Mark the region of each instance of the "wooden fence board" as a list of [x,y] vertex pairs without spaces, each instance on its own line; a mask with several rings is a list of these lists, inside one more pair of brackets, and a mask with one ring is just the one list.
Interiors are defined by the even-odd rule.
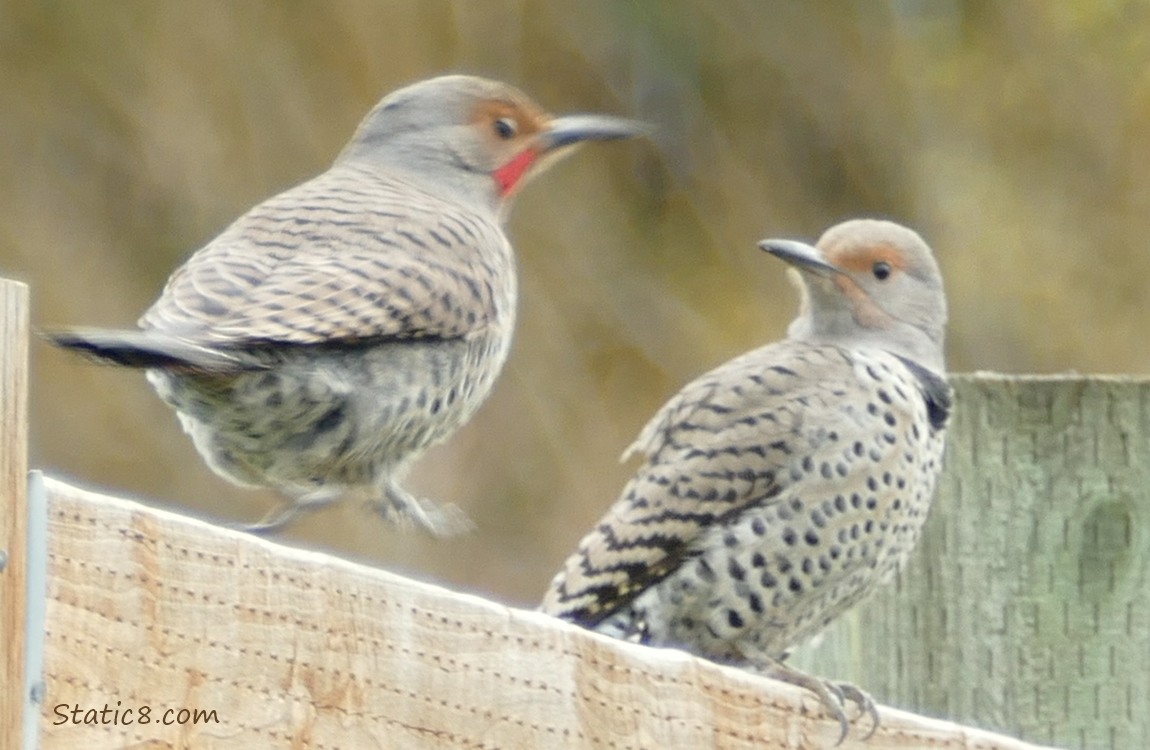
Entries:
[[23,745],[22,731],[26,692],[25,655],[26,632],[25,625],[27,538],[27,403],[29,314],[27,285],[0,278],[0,581],[0,750],[15,750]]
[[[49,480],[49,587],[44,742],[45,748],[195,747],[426,748],[830,748],[839,731],[836,723],[822,716],[816,699],[805,691],[674,652],[613,641],[534,612],[521,611],[317,553],[298,550],[121,499],[105,497]],[[852,736],[842,748],[931,748],[1025,750],[1034,745],[884,708],[882,728],[865,745]],[[207,724],[163,725],[168,710],[213,711]],[[145,706],[152,724],[137,723]],[[123,723],[128,708],[137,724]]]
[[920,545],[904,573],[870,601],[832,626],[819,646],[796,654],[797,662],[821,675],[833,675],[865,685],[877,698],[911,710],[995,729],[1036,741],[1089,750],[1120,750],[1150,747],[1150,379],[1098,376],[1009,376],[986,374],[955,377],[956,408],[941,485]]

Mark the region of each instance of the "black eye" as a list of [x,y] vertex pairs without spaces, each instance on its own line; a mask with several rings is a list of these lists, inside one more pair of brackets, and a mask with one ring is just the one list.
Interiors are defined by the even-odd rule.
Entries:
[[509,140],[517,134],[517,124],[513,119],[504,117],[495,120],[493,126],[496,134],[500,139]]
[[876,261],[872,267],[872,272],[875,278],[881,281],[886,280],[890,275],[892,271],[891,265],[885,261]]

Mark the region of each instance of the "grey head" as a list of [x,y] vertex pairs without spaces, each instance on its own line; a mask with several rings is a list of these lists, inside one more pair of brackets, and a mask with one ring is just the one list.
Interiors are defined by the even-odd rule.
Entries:
[[350,163],[392,174],[399,173],[409,180],[435,193],[453,192],[458,199],[499,211],[521,185],[561,154],[570,152],[573,146],[584,141],[634,137],[648,130],[640,123],[603,115],[552,117],[518,89],[501,82],[468,75],[447,75],[418,82],[390,93],[369,112],[335,163]]
[[802,297],[799,316],[791,323],[787,333],[790,339],[855,346],[870,345],[911,360],[940,374],[945,371],[943,348],[947,311],[941,274],[930,248],[915,231],[888,220],[858,219],[838,224],[825,232],[815,246],[790,240],[762,240],[759,246],[797,269]]

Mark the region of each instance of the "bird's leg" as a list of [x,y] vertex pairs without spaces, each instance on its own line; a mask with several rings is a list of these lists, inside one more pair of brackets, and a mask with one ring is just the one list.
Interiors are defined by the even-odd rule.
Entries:
[[859,717],[867,713],[871,719],[871,728],[862,739],[869,739],[879,727],[880,719],[875,702],[865,691],[850,683],[822,679],[785,664],[780,660],[760,656],[749,660],[754,669],[763,675],[807,689],[816,694],[822,702],[825,710],[840,723],[841,733],[836,745],[841,744],[848,734],[851,723],[846,714],[845,705],[847,701],[855,703],[859,710]]
[[341,494],[335,491],[327,490],[321,490],[316,492],[283,501],[269,510],[260,520],[252,524],[239,524],[234,527],[240,530],[255,534],[267,534],[279,531],[296,520],[305,513],[314,511],[339,499]]
[[431,501],[418,499],[393,482],[388,482],[383,489],[382,496],[372,499],[370,503],[376,512],[392,523],[417,526],[436,537],[448,537],[461,535],[475,529],[474,524],[461,509],[454,505],[439,505]]
[[301,515],[301,509],[296,503],[290,500],[285,500],[273,507],[257,522],[250,524],[238,524],[234,527],[242,531],[255,534],[269,534],[280,530],[296,520]]

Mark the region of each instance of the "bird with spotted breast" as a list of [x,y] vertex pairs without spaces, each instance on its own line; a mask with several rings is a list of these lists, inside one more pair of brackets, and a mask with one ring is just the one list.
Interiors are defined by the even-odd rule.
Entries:
[[928,245],[914,231],[892,222],[866,219],[847,221],[828,230],[814,246],[788,240],[764,240],[759,247],[791,265],[801,293],[800,311],[785,339],[741,355],[688,384],[656,414],[625,454],[645,454],[645,461],[597,526],[585,537],[551,583],[540,609],[605,634],[657,646],[676,647],[718,661],[743,666],[814,690],[842,726],[841,743],[849,728],[844,705],[853,701],[879,725],[873,701],[856,686],[817,679],[783,663],[789,651],[866,597],[905,564],[924,524],[940,472],[951,399],[942,356],[946,307],[940,271]]
[[329,170],[252,208],[174,271],[159,299],[141,317],[138,330],[69,329],[46,333],[51,342],[104,362],[143,369],[159,396],[172,407],[209,467],[236,484],[277,489],[287,500],[250,530],[278,529],[304,510],[347,497],[364,499],[385,517],[445,536],[470,526],[460,510],[415,498],[399,484],[406,468],[423,450],[447,438],[470,418],[487,397],[508,355],[516,314],[516,260],[502,225],[512,198],[528,179],[581,142],[633,137],[647,130],[639,123],[603,115],[550,116],[522,92],[504,83],[466,75],[449,75],[418,82],[389,94],[372,109]]

